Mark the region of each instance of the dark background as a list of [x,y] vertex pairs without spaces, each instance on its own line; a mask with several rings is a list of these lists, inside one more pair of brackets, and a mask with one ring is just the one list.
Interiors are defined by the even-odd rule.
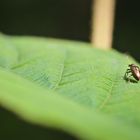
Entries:
[[[0,0],[0,31],[6,34],[19,35],[31,35],[63,38],[75,40],[90,41],[90,36],[91,28],[90,30],[91,20],[91,6],[92,0]],[[119,51],[128,53],[140,61],[140,38],[140,10],[139,6],[140,4],[139,0],[117,0],[114,36],[113,47]]]
[[2,108],[0,108],[0,140],[78,140],[77,138],[66,133],[60,130],[56,130],[48,127],[43,127],[41,126],[28,123],[25,122],[15,115],[6,110]]

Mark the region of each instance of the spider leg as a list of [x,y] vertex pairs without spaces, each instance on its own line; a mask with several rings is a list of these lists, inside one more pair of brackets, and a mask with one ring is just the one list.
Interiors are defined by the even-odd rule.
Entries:
[[131,73],[132,74],[128,76],[127,79],[130,83],[130,77],[134,75]]
[[133,74],[130,74],[130,76],[129,74],[127,78],[131,78],[129,77],[133,76]]
[[[131,70],[129,69],[127,69],[125,75],[124,74],[124,79],[129,81],[131,76],[132,76]],[[130,74],[130,75],[129,76],[129,74]]]
[[131,69],[127,69],[126,72],[131,72]]
[[130,69],[127,69],[125,75],[125,76],[129,76],[127,75],[132,72],[131,71]]

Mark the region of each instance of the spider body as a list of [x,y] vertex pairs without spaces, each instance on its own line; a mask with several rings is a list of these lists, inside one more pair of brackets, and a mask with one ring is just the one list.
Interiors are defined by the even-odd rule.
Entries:
[[[129,67],[126,72],[125,74],[125,78],[128,80],[130,80],[131,75],[132,76],[138,81],[140,80],[140,68],[134,64],[127,65],[129,66]],[[129,74],[130,74],[130,75],[129,76]]]

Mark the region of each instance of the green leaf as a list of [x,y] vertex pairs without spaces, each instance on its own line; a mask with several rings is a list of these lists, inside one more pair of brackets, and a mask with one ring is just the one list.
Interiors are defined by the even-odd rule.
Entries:
[[0,67],[1,65],[0,74],[0,105],[15,113],[28,122],[35,123],[44,126],[48,126],[65,131],[81,139],[120,140],[133,140],[131,139],[140,140],[140,111],[139,107],[140,103],[140,84],[138,83],[126,82],[123,78],[129,63],[137,63],[131,58],[121,54],[113,50],[105,51],[91,48],[91,44],[79,42],[40,38],[30,37],[12,37],[1,35],[0,38]]

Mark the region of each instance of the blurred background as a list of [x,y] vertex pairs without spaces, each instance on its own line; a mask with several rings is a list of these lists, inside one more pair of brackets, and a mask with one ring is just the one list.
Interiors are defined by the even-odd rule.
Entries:
[[[91,17],[92,11],[91,13],[92,0],[35,0],[1,0],[0,5],[0,32],[10,35],[28,35],[43,36],[50,37],[63,38],[73,40],[87,41],[88,42],[90,41],[91,29]],[[139,4],[140,4],[139,0],[115,0],[117,1],[116,5],[115,26],[114,30],[113,47],[114,48],[122,52],[126,52],[134,57],[139,61],[140,61],[140,12]]]

